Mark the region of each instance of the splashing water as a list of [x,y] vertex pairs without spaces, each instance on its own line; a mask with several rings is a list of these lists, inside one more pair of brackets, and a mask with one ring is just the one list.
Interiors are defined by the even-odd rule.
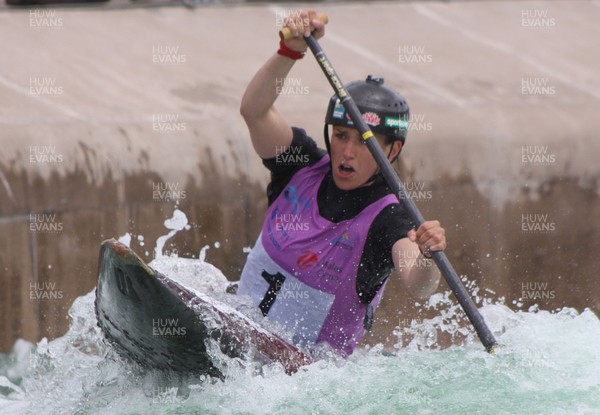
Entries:
[[[600,320],[588,309],[581,313],[569,308],[554,313],[537,309],[513,311],[501,302],[480,298],[480,311],[501,345],[492,355],[484,352],[469,327],[464,325],[464,316],[448,292],[435,294],[422,307],[440,311],[437,316],[396,330],[401,346],[408,337],[408,343],[393,354],[382,352],[382,347],[358,350],[346,360],[326,358],[303,368],[293,376],[287,376],[279,365],[259,367],[248,364],[227,364],[226,381],[148,370],[121,358],[106,341],[96,322],[93,291],[75,300],[69,312],[71,324],[66,335],[49,342],[44,339],[36,345],[20,340],[16,342],[11,353],[0,356],[0,414],[331,414],[539,414],[547,415],[600,413]],[[227,281],[219,269],[204,261],[207,247],[196,260],[157,255],[151,266],[198,291],[206,293],[222,293]],[[439,333],[449,333],[461,340],[462,345],[439,350],[436,340]],[[165,224],[170,231],[186,229],[185,215],[174,214],[175,221]],[[161,241],[161,254],[166,238]]]
[[155,258],[159,258],[163,256],[163,250],[164,246],[168,239],[172,238],[176,233],[184,229],[190,229],[186,215],[180,209],[175,209],[174,213],[172,218],[165,220],[164,225],[167,229],[171,229],[169,233],[158,238],[156,243],[155,252]]
[[279,366],[265,367],[259,376],[249,367],[231,365],[225,382],[143,370],[130,362],[121,359],[105,342],[96,324],[93,308],[94,292],[75,300],[70,312],[72,326],[66,335],[50,342],[42,341],[35,347],[23,341],[17,342],[12,353],[0,358],[0,413],[64,414],[69,413],[127,414],[192,413],[215,414],[365,414],[369,413],[416,414],[597,414],[600,406],[600,357],[596,349],[600,338],[600,320],[588,310],[579,314],[569,308],[555,314],[544,311],[516,313],[504,306],[486,305],[481,310],[502,345],[494,355],[487,354],[476,344],[439,350],[400,349],[395,355],[385,355],[375,348],[371,351],[359,350],[346,361],[321,360],[288,377]]

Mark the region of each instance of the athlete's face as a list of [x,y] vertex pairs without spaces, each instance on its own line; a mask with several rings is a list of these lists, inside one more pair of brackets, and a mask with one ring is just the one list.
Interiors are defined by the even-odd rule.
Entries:
[[[378,167],[367,146],[357,130],[347,127],[337,126],[333,126],[330,143],[333,179],[338,188],[345,190],[351,190],[368,184],[367,182],[376,171]],[[385,145],[385,138],[379,134],[374,134],[386,155],[390,154],[391,145]],[[400,141],[394,141],[393,148],[389,159],[393,159],[400,150],[402,145]]]

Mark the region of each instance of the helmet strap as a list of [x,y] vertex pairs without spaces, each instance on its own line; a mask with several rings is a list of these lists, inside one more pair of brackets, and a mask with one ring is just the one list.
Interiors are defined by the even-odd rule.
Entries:
[[328,125],[329,124],[325,123],[324,128],[324,136],[326,148],[331,160],[330,138],[329,135],[329,130]]
[[[379,167],[378,167],[374,174],[368,179],[363,184],[361,187],[366,185],[369,183],[374,182],[381,173],[381,171]],[[389,152],[387,156],[388,161],[390,156],[393,150],[393,145],[392,145]]]

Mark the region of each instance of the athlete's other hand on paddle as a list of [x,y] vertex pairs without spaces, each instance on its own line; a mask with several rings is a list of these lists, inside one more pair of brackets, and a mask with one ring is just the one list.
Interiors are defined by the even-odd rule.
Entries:
[[426,221],[416,230],[409,231],[408,236],[409,239],[417,244],[422,254],[427,258],[431,258],[431,252],[439,251],[443,251],[447,246],[445,235],[445,230],[441,226],[440,222],[436,220],[432,221]]

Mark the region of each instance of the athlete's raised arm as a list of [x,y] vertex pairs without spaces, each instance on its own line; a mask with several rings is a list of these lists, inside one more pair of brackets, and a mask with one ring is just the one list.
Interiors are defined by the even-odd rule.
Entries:
[[324,36],[324,24],[316,19],[316,13],[311,10],[295,12],[283,22],[290,29],[294,36],[283,43],[281,48],[259,69],[249,84],[242,99],[240,111],[248,127],[254,148],[258,155],[264,159],[276,157],[278,148],[291,145],[292,133],[291,127],[284,117],[277,109],[274,104],[277,98],[277,85],[281,85],[296,61],[307,49],[303,36],[312,32],[314,36],[318,38]]

